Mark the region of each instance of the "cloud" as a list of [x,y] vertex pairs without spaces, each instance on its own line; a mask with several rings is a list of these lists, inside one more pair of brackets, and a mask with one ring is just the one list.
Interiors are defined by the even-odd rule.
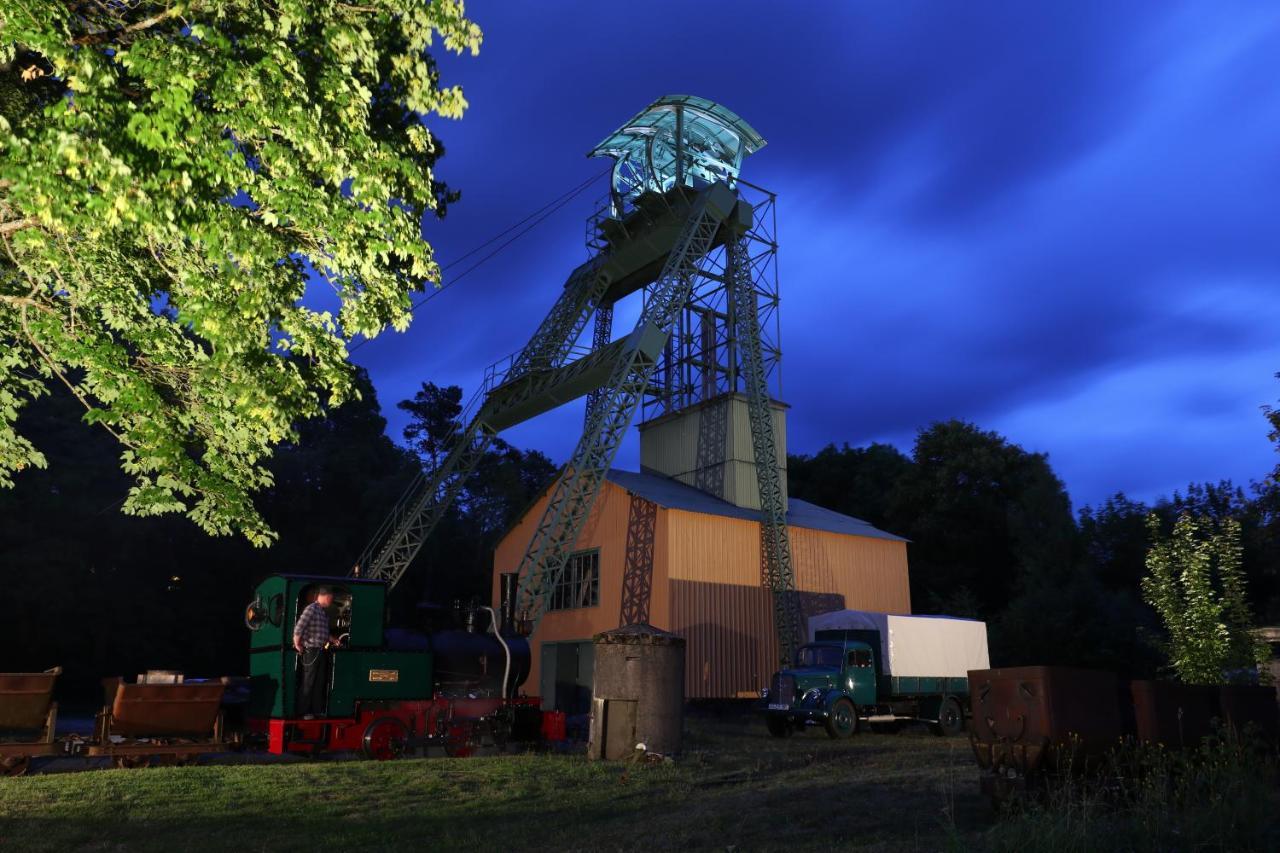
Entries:
[[[461,80],[474,106],[462,123],[440,125],[449,150],[438,169],[465,197],[429,234],[445,263],[604,166],[581,153],[659,94],[687,91],[719,100],[755,125],[770,142],[744,166],[745,177],[779,191],[783,372],[793,450],[812,451],[829,441],[909,440],[931,420],[963,416],[1051,456],[1080,505],[1122,488],[1137,495],[1197,478],[1260,476],[1269,464],[1258,405],[1273,397],[1280,246],[1280,86],[1280,13],[1264,6],[1198,3],[927,3],[853,4],[830,2],[794,7],[758,3],[705,23],[683,4],[649,7],[481,4],[470,9],[487,31],[481,57],[442,62],[447,82]],[[365,348],[386,407],[424,380],[474,382],[484,364],[522,345],[583,253],[583,220],[590,209],[587,195],[432,304],[405,338]],[[513,439],[563,457],[571,451],[579,407],[523,427]]]

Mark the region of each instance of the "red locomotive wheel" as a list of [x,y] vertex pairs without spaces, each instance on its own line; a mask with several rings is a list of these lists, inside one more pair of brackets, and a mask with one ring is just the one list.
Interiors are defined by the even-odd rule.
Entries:
[[451,724],[445,736],[444,747],[445,753],[450,757],[470,757],[474,751],[473,734],[473,726],[468,722]]
[[407,727],[400,719],[393,717],[382,717],[371,722],[366,729],[362,741],[362,749],[366,757],[381,761],[397,759],[404,754],[409,734]]

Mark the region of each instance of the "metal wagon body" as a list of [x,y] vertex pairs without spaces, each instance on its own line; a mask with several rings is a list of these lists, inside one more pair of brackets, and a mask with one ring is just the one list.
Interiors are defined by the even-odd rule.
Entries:
[[93,741],[83,746],[83,753],[91,757],[110,756],[122,767],[142,766],[151,763],[187,763],[200,754],[225,750],[221,704],[226,685],[224,680],[201,682],[182,682],[175,679],[167,683],[126,683],[123,678],[110,678],[103,681],[107,702],[96,717]]
[[27,770],[33,757],[57,755],[65,751],[65,745],[55,741],[57,705],[52,699],[54,687],[62,667],[55,667],[40,673],[0,673],[0,736],[0,775],[20,775]]

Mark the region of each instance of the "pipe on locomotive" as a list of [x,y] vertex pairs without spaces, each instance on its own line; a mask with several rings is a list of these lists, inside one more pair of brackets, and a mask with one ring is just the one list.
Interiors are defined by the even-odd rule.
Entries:
[[518,572],[505,572],[500,575],[501,597],[500,602],[502,620],[501,627],[502,632],[515,632],[515,610],[518,586]]
[[488,606],[481,608],[488,612],[490,617],[489,624],[490,631],[496,638],[504,650],[506,660],[502,685],[501,697],[505,699],[509,698],[507,688],[510,672],[512,658],[510,648],[503,637],[498,625],[498,617],[493,608]]

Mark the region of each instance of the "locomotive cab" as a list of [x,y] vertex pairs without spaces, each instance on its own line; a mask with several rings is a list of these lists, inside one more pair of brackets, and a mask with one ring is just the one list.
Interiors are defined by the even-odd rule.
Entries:
[[245,613],[245,624],[250,630],[250,685],[249,716],[261,719],[295,718],[301,663],[292,645],[293,628],[302,610],[314,600],[319,585],[329,586],[334,592],[334,602],[329,609],[331,633],[343,642],[332,651],[327,681],[328,717],[351,716],[360,702],[432,698],[432,656],[426,651],[385,649],[386,587],[382,581],[293,575],[273,575],[260,582]]

